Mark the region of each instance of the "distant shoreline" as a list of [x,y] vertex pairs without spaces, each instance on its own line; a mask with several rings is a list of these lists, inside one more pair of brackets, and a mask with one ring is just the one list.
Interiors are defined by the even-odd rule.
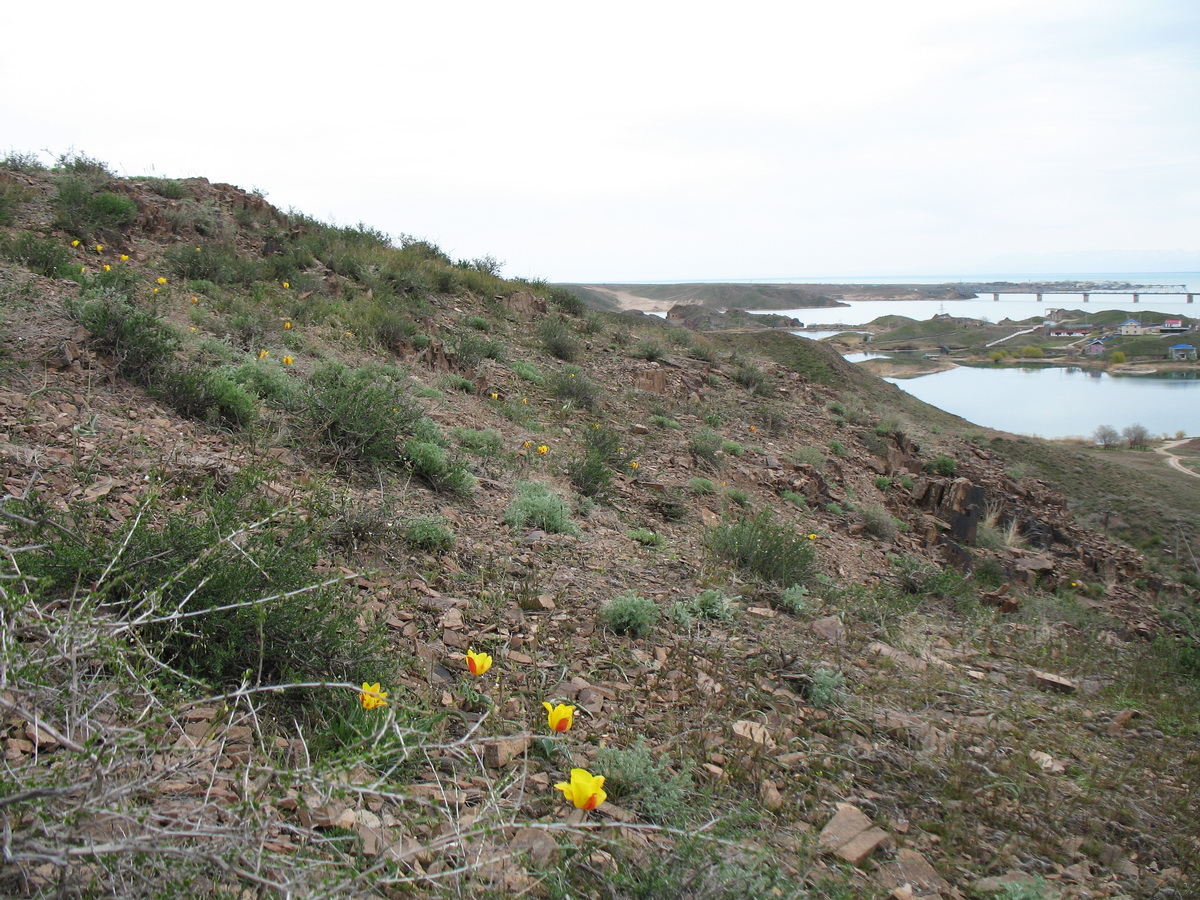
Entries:
[[981,295],[991,293],[1087,292],[1151,290],[1162,285],[1112,281],[1063,280],[1030,282],[993,281],[879,284],[861,283],[752,283],[748,282],[708,283],[567,283],[556,285],[570,291],[595,308],[646,313],[663,313],[678,305],[699,305],[711,309],[773,310],[841,307],[855,301],[903,301],[920,300],[953,301],[977,299]]

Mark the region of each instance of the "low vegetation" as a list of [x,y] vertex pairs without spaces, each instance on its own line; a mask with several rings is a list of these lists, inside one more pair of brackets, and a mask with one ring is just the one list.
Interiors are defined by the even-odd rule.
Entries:
[[[274,210],[261,196],[196,179],[116,178],[105,164],[76,153],[47,166],[13,153],[0,163],[0,466],[0,733],[4,749],[4,896],[770,897],[833,900],[904,893],[897,862],[926,865],[962,896],[1053,897],[1066,892],[1146,900],[1196,894],[1200,623],[1194,606],[1200,491],[1133,432],[1075,447],[995,435],[923,406],[817,345],[779,333],[696,335],[653,318],[591,308],[566,288],[504,276],[496,259],[454,260],[429,241]],[[849,802],[889,840],[851,865],[817,837]]]

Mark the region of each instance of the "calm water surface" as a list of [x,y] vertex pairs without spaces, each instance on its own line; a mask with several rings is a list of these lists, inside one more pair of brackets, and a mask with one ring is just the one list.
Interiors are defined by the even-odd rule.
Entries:
[[1097,370],[1049,366],[1045,367],[982,368],[962,367],[909,379],[884,379],[927,403],[987,427],[1048,438],[1091,436],[1099,425],[1110,425],[1120,429],[1135,423],[1145,426],[1153,435],[1200,434],[1200,372],[1165,372],[1152,376],[1114,376]]

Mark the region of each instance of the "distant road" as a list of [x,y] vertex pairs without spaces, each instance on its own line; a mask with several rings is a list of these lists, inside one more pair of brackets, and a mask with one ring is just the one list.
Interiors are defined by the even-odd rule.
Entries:
[[1155,448],[1155,452],[1163,455],[1167,457],[1167,464],[1172,468],[1194,477],[1200,477],[1200,471],[1186,467],[1178,456],[1169,452],[1171,448],[1191,442],[1193,438],[1186,438],[1181,440],[1176,440],[1165,443],[1162,446]]

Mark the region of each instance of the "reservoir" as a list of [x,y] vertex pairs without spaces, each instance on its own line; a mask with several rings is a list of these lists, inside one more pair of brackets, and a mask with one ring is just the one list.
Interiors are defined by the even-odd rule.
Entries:
[[908,379],[883,379],[927,403],[989,428],[1048,438],[1090,437],[1099,425],[1111,425],[1119,431],[1131,424],[1141,424],[1154,436],[1175,436],[1179,431],[1191,436],[1200,434],[1200,370],[1132,376],[1112,375],[1099,370],[1057,366],[961,367]]

